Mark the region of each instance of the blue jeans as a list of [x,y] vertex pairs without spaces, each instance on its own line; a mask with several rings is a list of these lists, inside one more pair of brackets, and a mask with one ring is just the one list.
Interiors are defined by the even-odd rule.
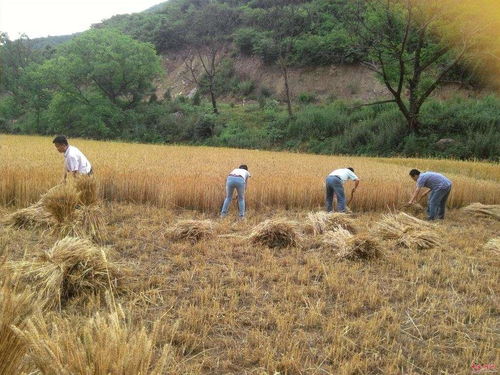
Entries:
[[451,186],[448,188],[433,190],[429,193],[427,211],[429,221],[430,220],[440,219],[444,219],[445,209],[447,200],[451,190]]
[[337,208],[339,212],[345,212],[345,208],[346,204],[345,199],[344,189],[342,181],[339,177],[335,176],[328,176],[326,179],[326,212],[333,212],[333,199],[334,193],[337,197]]
[[239,216],[244,218],[245,212],[245,185],[246,185],[245,181],[242,177],[228,176],[226,183],[226,198],[225,198],[221,213],[221,216],[226,216],[228,212],[232,200],[232,196],[235,189],[237,190],[238,196]]

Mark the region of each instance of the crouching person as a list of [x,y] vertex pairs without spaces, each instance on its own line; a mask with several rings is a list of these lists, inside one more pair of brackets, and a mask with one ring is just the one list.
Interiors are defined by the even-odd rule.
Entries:
[[93,170],[91,165],[89,161],[85,156],[79,149],[74,146],[69,145],[67,138],[63,135],[59,135],[54,138],[53,142],[57,151],[64,155],[64,168],[63,181],[66,181],[68,175],[74,176],[83,175],[91,176],[93,174]]
[[231,171],[227,178],[226,183],[226,197],[224,201],[221,213],[221,217],[225,217],[228,213],[229,208],[231,203],[234,190],[238,191],[237,192],[238,196],[239,218],[244,218],[245,214],[245,195],[247,184],[248,179],[251,175],[248,171],[247,165],[240,165],[239,167]]
[[[416,182],[416,189],[412,197],[408,203],[412,204],[416,202],[420,199],[429,194],[427,208],[428,220],[444,219],[446,203],[452,188],[452,182],[443,175],[438,173],[429,171],[421,173],[418,169],[412,169],[409,174],[412,179]],[[428,190],[421,195],[422,188],[427,188]]]

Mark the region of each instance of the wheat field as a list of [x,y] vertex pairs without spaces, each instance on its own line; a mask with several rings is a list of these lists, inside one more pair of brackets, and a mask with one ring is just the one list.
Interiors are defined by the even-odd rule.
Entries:
[[[454,185],[449,201],[449,207],[461,207],[473,202],[488,204],[500,204],[500,168],[498,164],[444,160],[372,158],[345,156],[323,156],[291,153],[203,147],[148,145],[93,141],[77,139],[69,141],[86,155],[93,165],[99,185],[100,196],[107,201],[151,204],[161,207],[188,209],[217,213],[224,197],[225,178],[231,170],[241,164],[247,164],[252,175],[248,183],[247,204],[249,212],[270,209],[317,209],[324,206],[324,180],[333,169],[352,166],[362,182],[350,207],[356,211],[372,211],[398,207],[408,200],[415,184],[407,174],[412,167],[422,170],[427,168],[444,173],[453,181]],[[55,151],[50,137],[0,135],[0,205],[23,207],[37,200],[40,195],[59,182],[62,175],[63,157]],[[346,192],[349,198],[350,190],[347,184]]]
[[[99,375],[269,374],[274,375],[453,375],[496,371],[500,362],[499,315],[498,305],[500,206],[475,204],[464,209],[450,208],[445,221],[430,223],[397,210],[398,204],[407,200],[415,184],[407,175],[409,168],[430,168],[445,172],[455,184],[451,205],[456,208],[471,202],[498,203],[498,164],[444,160],[332,157],[256,151],[174,146],[157,146],[73,140],[94,164],[100,191],[84,186],[86,194],[79,192],[78,182],[47,191],[61,179],[62,159],[47,137],[1,136],[0,273],[0,374]],[[327,214],[322,210],[324,177],[337,166],[353,166],[363,181],[352,205],[353,215]],[[235,220],[235,208],[226,219],[217,218],[227,173],[240,163],[247,163],[252,173],[248,193],[250,211],[246,221]],[[21,221],[8,220],[20,212],[31,213]],[[19,209],[36,201],[34,207]]]

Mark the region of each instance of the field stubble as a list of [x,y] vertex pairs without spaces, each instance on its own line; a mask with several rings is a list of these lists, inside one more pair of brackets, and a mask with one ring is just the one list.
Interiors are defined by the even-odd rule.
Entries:
[[[112,300],[66,305],[62,312],[35,313],[32,322],[20,324],[22,336],[34,351],[22,362],[30,368],[91,368],[84,358],[103,358],[106,353],[87,340],[94,335],[97,342],[107,336],[113,338],[112,344],[118,348],[116,362],[103,362],[108,370],[116,364],[124,364],[124,374],[132,374],[135,368],[149,366],[149,374],[157,373],[154,366],[160,358],[164,374],[252,374],[439,374],[469,374],[471,363],[498,364],[498,275],[499,263],[496,250],[482,247],[500,231],[500,224],[492,218],[477,218],[452,209],[446,222],[424,226],[439,235],[440,244],[427,248],[402,246],[396,238],[385,240],[377,235],[379,225],[386,217],[378,213],[364,213],[353,217],[351,223],[365,240],[376,241],[381,253],[368,259],[337,257],[335,247],[328,246],[330,229],[312,232],[308,226],[313,216],[304,211],[280,211],[276,214],[295,223],[303,236],[289,247],[269,247],[253,243],[250,236],[258,225],[277,215],[268,213],[259,213],[242,222],[235,222],[230,218],[212,222],[209,233],[198,240],[189,235],[172,237],[171,232],[191,219],[206,223],[207,215],[199,212],[181,212],[149,206],[112,203],[105,207],[109,246],[113,248],[109,261],[125,265],[131,273],[128,290],[114,295]],[[7,251],[8,263],[37,258],[39,251],[50,249],[57,240],[50,232],[0,227],[0,243]],[[126,361],[126,348],[138,353],[133,341],[137,334],[149,347],[143,354],[147,362]],[[60,364],[48,354],[61,350]],[[317,247],[306,239],[317,238],[322,245]],[[77,346],[72,337],[88,337]],[[71,364],[72,350],[81,360]],[[110,331],[104,336],[95,329]],[[82,328],[74,332],[73,324]]]

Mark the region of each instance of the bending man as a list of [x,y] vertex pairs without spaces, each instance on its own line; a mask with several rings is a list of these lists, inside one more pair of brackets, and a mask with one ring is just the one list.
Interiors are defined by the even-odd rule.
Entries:
[[73,176],[82,175],[92,175],[93,173],[92,167],[90,163],[83,153],[79,149],[74,146],[69,145],[67,138],[63,135],[59,135],[54,138],[53,142],[58,152],[63,153],[65,161],[64,164],[64,175],[63,179],[66,180],[68,173]]
[[247,165],[240,165],[239,167],[231,171],[227,178],[226,183],[226,197],[224,201],[221,213],[221,217],[225,217],[227,215],[232,198],[233,193],[235,189],[237,190],[238,198],[239,214],[240,218],[243,218],[245,214],[245,193],[248,179],[251,175],[248,171]]
[[[422,173],[416,169],[412,169],[409,174],[412,179],[416,182],[416,189],[412,197],[408,203],[411,204],[415,203],[423,197],[430,193],[428,199],[427,212],[429,220],[444,219],[446,203],[452,187],[451,181],[443,175],[438,173],[429,171]],[[420,195],[421,192],[424,187],[428,189],[424,194]]]
[[337,197],[337,211],[341,212],[345,212],[346,208],[345,194],[343,184],[348,180],[354,180],[354,186],[351,195],[355,192],[359,184],[359,179],[354,173],[354,169],[350,167],[347,168],[339,169],[333,171],[327,176],[326,181],[326,212],[333,212],[333,196],[336,195]]

